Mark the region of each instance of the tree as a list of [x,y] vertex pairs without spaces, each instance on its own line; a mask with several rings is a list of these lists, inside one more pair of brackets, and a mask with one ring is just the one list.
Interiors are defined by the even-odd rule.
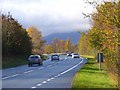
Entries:
[[49,44],[47,44],[44,48],[44,53],[50,54],[54,52],[54,51],[53,47]]
[[30,54],[31,52],[32,45],[30,39],[30,38],[27,33],[25,29],[21,27],[23,26],[19,24],[12,16],[12,14],[11,16],[9,12],[8,15],[6,15],[2,14],[2,49],[3,53],[2,51],[3,56],[6,55],[19,55]]
[[120,25],[119,20],[120,20],[119,16],[118,12],[119,14],[120,9],[118,5],[118,2],[104,2],[103,4],[99,5],[97,5],[96,10],[97,10],[96,12],[92,14],[93,23],[93,27],[89,30],[88,35],[89,35],[89,39],[91,46],[95,48],[101,52],[103,52],[105,60],[105,64],[106,68],[109,73],[113,74],[114,78],[115,76],[114,82],[115,80],[117,81],[118,79],[116,75],[118,75],[118,70],[117,66],[120,61],[118,59],[118,44],[119,46],[118,42],[119,36],[118,37],[118,32],[120,32]]
[[45,41],[43,39],[42,41],[42,36],[40,31],[37,31],[39,30],[35,27],[31,27],[27,29],[28,34],[31,38],[32,40],[33,48],[32,52],[35,53],[39,54],[43,51],[41,51],[42,46]]
[[73,51],[72,47],[73,48],[71,43],[70,38],[67,38],[66,42],[65,40],[65,47],[64,45],[65,51],[73,52],[72,49]]

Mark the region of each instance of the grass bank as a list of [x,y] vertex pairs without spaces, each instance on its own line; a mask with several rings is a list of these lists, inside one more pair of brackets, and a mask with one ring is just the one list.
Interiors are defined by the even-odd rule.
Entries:
[[[8,56],[6,57],[2,57],[2,69],[10,68],[20,66],[20,65],[24,65],[28,64],[27,59],[28,61],[28,56]],[[40,57],[44,60],[48,59],[46,58],[48,57],[43,55]]]
[[86,63],[84,67],[83,65],[83,68],[79,70],[76,74],[74,78],[72,87],[73,89],[74,90],[74,88],[116,88],[115,85],[113,85],[112,81],[111,81],[106,72],[104,69],[100,70],[99,69],[99,65],[100,64],[96,63],[96,60],[92,58],[89,58],[87,63]]

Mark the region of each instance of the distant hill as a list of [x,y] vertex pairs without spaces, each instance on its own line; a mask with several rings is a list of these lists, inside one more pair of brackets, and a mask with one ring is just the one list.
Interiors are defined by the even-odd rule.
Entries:
[[77,44],[78,41],[80,37],[80,33],[76,32],[65,32],[63,33],[54,33],[43,37],[43,40],[46,40],[50,45],[54,39],[54,38],[58,38],[60,40],[67,40],[65,39],[70,38],[72,44],[73,42],[74,45]]

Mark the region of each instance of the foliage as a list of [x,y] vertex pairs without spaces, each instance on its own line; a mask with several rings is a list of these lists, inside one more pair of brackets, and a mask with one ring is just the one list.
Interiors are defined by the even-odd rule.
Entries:
[[45,53],[49,54],[54,52],[54,50],[52,46],[48,44],[44,47],[44,53]]
[[7,15],[2,14],[2,52],[3,56],[6,55],[19,55],[30,54],[31,52],[32,45],[31,44],[30,38],[27,33],[25,29],[21,27],[23,26],[19,24],[18,21],[15,20],[10,13]]
[[33,45],[32,53],[33,53],[36,54],[34,53],[41,54],[42,51],[41,50],[42,46],[45,41],[43,39],[42,41],[42,36],[40,31],[35,27],[31,27],[27,29],[28,35],[31,37],[32,41],[32,47]]
[[90,55],[95,56],[96,51],[95,53],[95,49],[92,48],[89,42],[89,41],[88,37],[89,39],[87,32],[86,33],[84,32],[80,32],[81,34],[80,41],[79,39],[78,46],[78,50],[77,50],[80,55]]
[[65,41],[64,40],[60,40],[56,38],[55,37],[51,45],[49,44],[44,45],[43,48],[43,53],[49,53],[47,54],[54,53],[65,53],[66,51],[73,52],[74,52],[76,48],[75,47],[71,42],[69,38]]
[[97,11],[92,14],[93,26],[89,31],[88,33],[89,41],[92,47],[95,48],[101,52],[103,52],[105,60],[105,65],[108,72],[111,73],[116,77],[116,81],[117,81],[117,77],[114,75],[118,74],[117,63],[120,62],[119,60],[118,62],[118,38],[119,40],[118,35],[118,33],[120,29],[120,25],[119,20],[118,12],[120,9],[118,5],[118,2],[104,2],[104,3],[100,5],[99,3],[99,5],[97,4],[96,10]]

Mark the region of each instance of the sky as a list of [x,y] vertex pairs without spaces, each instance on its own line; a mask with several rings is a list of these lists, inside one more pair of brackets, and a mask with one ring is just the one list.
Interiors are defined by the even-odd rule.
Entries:
[[76,31],[80,31],[89,30],[90,26],[91,28],[90,22],[90,18],[84,18],[84,15],[81,13],[92,13],[94,10],[92,6],[86,3],[85,4],[85,0],[0,0],[0,10],[4,13],[10,12],[15,19],[25,28],[30,28],[28,27],[34,26],[40,30],[43,36],[54,33],[67,32]]

